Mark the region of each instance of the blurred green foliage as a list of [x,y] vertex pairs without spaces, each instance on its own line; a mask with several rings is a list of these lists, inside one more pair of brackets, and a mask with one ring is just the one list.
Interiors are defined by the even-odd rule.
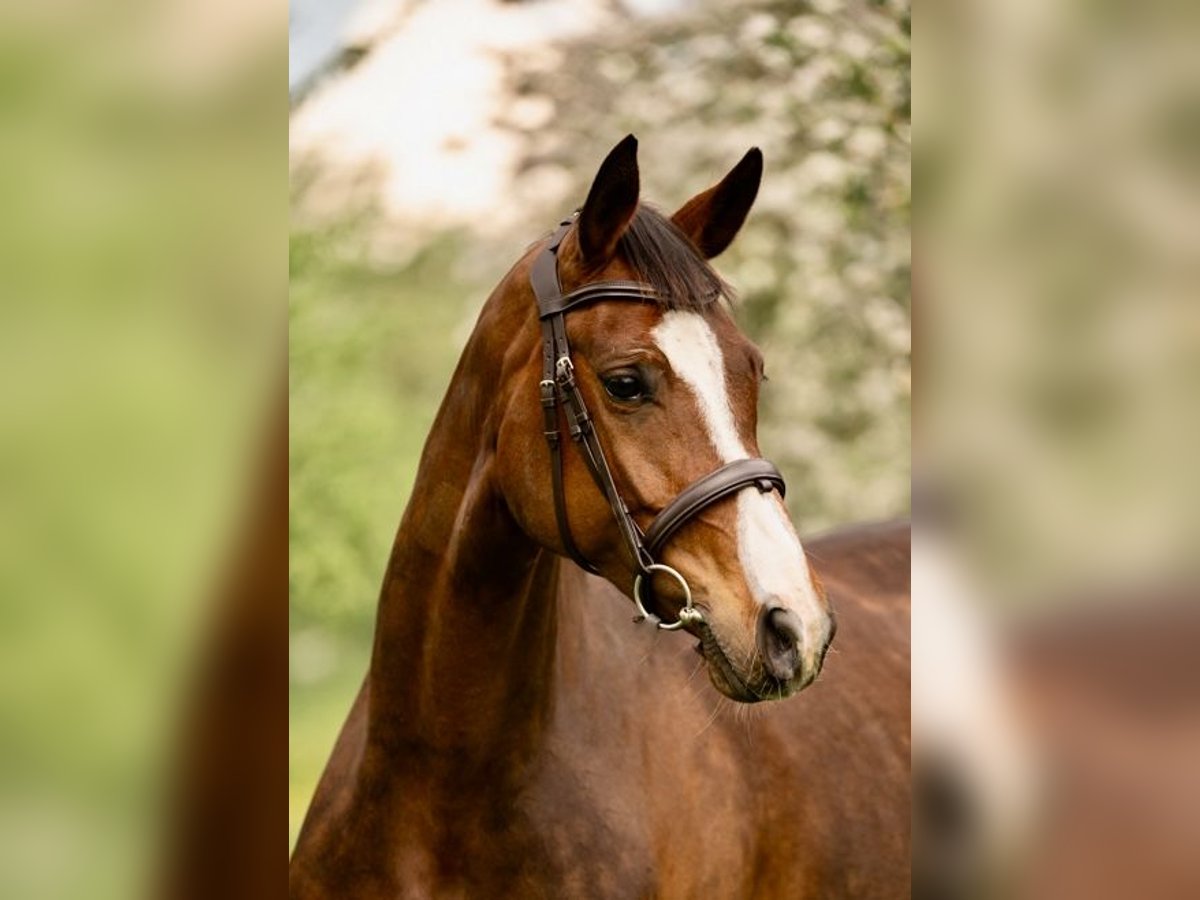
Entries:
[[1197,223],[1200,147],[1195,126],[1200,114],[1194,34],[1166,6],[1148,18],[1123,5],[1072,7],[1045,18],[1032,6],[971,3],[956,16],[931,16],[928,50],[920,59],[920,90],[925,110],[921,156],[925,296],[921,397],[923,465],[953,503],[957,539],[998,605],[1036,610],[1054,596],[1085,593],[1080,583],[1109,594],[1115,584],[1159,583],[1166,574],[1193,579],[1200,565],[1200,485],[1195,460],[1200,431],[1196,400],[1200,392],[1200,228]]
[[456,260],[464,254],[462,235],[439,234],[403,264],[380,264],[362,255],[363,221],[352,225],[294,233],[291,240],[290,339],[290,485],[291,723],[291,832],[293,839],[311,792],[367,665],[376,599],[392,539],[410,489],[424,441],[466,334],[464,325],[485,296],[479,285],[467,286],[456,272]]
[[454,278],[454,263],[462,244],[454,235],[439,236],[403,265],[377,267],[348,251],[345,238],[325,232],[295,234],[291,243],[290,341],[291,447],[290,585],[294,628],[320,623],[354,631],[367,628],[387,552],[429,427],[457,356],[464,306],[481,301]]

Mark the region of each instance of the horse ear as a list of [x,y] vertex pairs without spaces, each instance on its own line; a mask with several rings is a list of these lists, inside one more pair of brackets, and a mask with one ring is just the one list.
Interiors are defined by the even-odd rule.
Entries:
[[750,149],[736,166],[718,184],[688,201],[672,218],[674,224],[689,237],[705,258],[710,259],[717,256],[727,248],[741,228],[758,192],[763,170],[763,156],[758,147]]
[[600,265],[612,257],[618,241],[628,226],[637,208],[640,187],[637,160],[637,140],[631,133],[613,148],[600,166],[579,217],[578,236],[580,251],[586,265]]

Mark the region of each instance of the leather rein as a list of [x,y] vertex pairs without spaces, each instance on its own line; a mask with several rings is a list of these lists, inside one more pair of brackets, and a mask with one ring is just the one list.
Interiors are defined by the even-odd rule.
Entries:
[[[655,560],[667,541],[686,523],[708,507],[751,486],[765,493],[778,489],[782,497],[786,489],[782,476],[773,464],[759,457],[732,461],[690,484],[656,516],[644,533],[635,522],[617,488],[592,419],[579,389],[567,339],[565,316],[571,310],[600,301],[657,302],[657,294],[651,286],[640,282],[611,280],[591,283],[563,295],[558,275],[558,249],[576,218],[562,221],[547,245],[533,261],[530,278],[537,302],[542,335],[542,375],[540,391],[545,436],[550,449],[555,510],[562,544],[568,556],[583,569],[597,575],[599,570],[581,553],[570,532],[563,479],[563,446],[558,409],[563,408],[570,437],[580,450],[591,476],[609,504],[625,544],[637,568],[632,594],[638,613],[635,622],[651,619],[660,629],[669,630],[703,622],[703,615],[693,604],[690,588],[682,573]],[[656,571],[672,578],[682,587],[685,602],[675,622],[665,623],[647,610],[641,591]]]

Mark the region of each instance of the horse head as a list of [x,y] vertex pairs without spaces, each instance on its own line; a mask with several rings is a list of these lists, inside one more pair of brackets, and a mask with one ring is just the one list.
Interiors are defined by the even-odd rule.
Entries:
[[[499,287],[522,317],[521,338],[506,348],[513,392],[503,400],[495,459],[505,503],[522,529],[545,548],[574,558],[668,621],[675,619],[696,638],[714,686],[733,699],[748,702],[789,696],[815,680],[833,636],[834,622],[825,593],[811,569],[781,496],[782,480],[761,457],[756,437],[758,396],[765,372],[762,354],[737,326],[727,304],[729,289],[708,261],[730,246],[758,193],[763,155],[753,148],[719,183],[694,197],[669,218],[640,200],[637,141],[630,135],[612,150],[599,169],[583,207],[550,241],[537,244]],[[654,545],[662,511],[669,510],[669,536]],[[546,311],[568,307],[557,319]]]

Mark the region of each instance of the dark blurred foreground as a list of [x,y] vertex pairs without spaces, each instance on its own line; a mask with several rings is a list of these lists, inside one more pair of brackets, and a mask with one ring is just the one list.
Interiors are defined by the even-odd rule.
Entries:
[[1001,624],[971,606],[974,594],[965,582],[947,576],[944,538],[927,526],[914,535],[914,603],[926,621],[914,624],[914,896],[925,898],[1065,898],[1194,897],[1200,893],[1200,869],[1195,852],[1200,831],[1200,594],[1193,583],[1149,583],[1053,597],[1035,616]]

